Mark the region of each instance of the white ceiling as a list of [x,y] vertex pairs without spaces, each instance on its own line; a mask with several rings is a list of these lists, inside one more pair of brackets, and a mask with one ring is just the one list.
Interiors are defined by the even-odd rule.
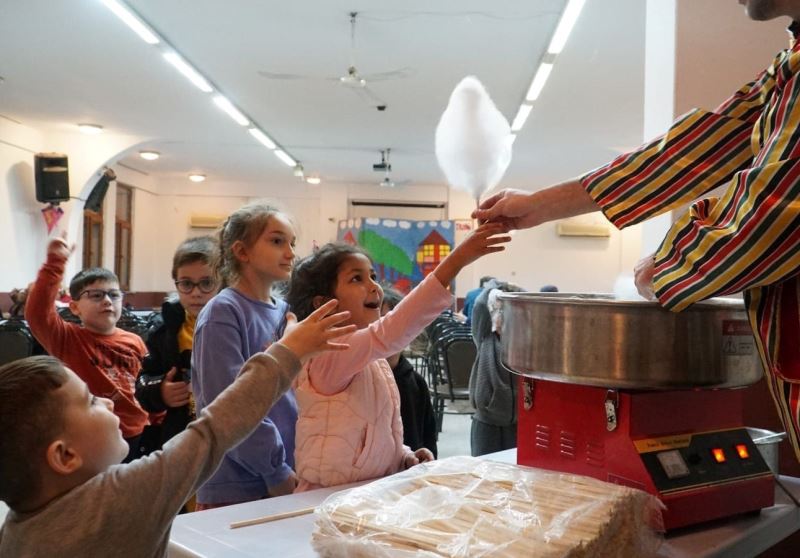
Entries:
[[[380,176],[371,170],[382,148],[391,147],[395,179],[427,184],[444,182],[433,155],[434,129],[454,85],[465,75],[475,74],[484,84],[500,110],[511,120],[525,94],[566,0],[442,0],[348,0],[267,1],[243,0],[129,0],[128,4],[311,173],[319,173],[325,182],[377,183]],[[197,90],[162,59],[159,49],[144,43],[97,0],[0,0],[0,115],[42,130],[72,130],[77,122],[96,122],[109,132],[154,138],[140,147],[160,150],[163,158],[151,163],[129,155],[122,162],[158,179],[184,176],[191,171],[205,172],[212,180],[257,182],[284,179],[291,171],[211,103],[211,96]],[[589,0],[529,120],[516,142],[514,158],[504,185],[539,183],[580,171],[565,153],[587,150],[601,163],[614,151],[601,137],[615,137],[615,146],[637,144],[641,138],[642,65],[644,37],[644,2],[637,0]],[[333,77],[345,73],[350,57],[350,11],[358,11],[355,63],[363,75],[410,67],[410,78],[371,83],[372,89],[387,102],[388,110],[379,112],[339,84],[318,79],[281,81],[264,79],[258,71]],[[539,173],[545,159],[550,177]]]

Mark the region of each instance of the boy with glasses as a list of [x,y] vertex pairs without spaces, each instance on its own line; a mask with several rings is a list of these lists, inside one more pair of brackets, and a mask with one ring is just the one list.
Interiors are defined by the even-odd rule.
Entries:
[[70,282],[69,289],[71,300],[68,308],[81,320],[81,324],[68,323],[57,314],[55,303],[62,281],[66,263],[75,248],[68,245],[64,238],[54,238],[48,245],[47,258],[30,290],[25,308],[25,317],[32,333],[49,354],[59,358],[85,382],[93,395],[111,400],[114,404],[114,413],[120,418],[120,430],[129,447],[129,451],[125,461],[130,461],[140,456],[140,441],[142,432],[149,421],[148,413],[140,406],[134,395],[134,386],[147,350],[141,337],[115,327],[121,315],[123,294],[119,287],[118,278],[111,271],[101,268],[88,268],[77,273]]
[[159,449],[164,443],[183,430],[195,417],[194,403],[190,389],[190,362],[196,318],[200,311],[219,289],[211,267],[216,241],[210,236],[189,238],[178,246],[173,256],[172,276],[177,292],[177,298],[170,298],[163,303],[162,312],[150,328],[147,338],[147,346],[149,350],[136,384],[136,397],[144,409],[152,413],[166,411],[159,436],[152,449]]

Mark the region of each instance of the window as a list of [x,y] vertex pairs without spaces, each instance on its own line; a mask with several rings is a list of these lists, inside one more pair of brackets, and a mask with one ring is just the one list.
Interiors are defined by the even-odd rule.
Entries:
[[117,183],[116,196],[115,241],[115,256],[114,271],[119,279],[120,287],[124,292],[130,290],[132,221],[133,189],[129,186]]
[[101,206],[100,211],[96,212],[89,210],[84,210],[83,237],[83,269],[102,266],[103,211]]

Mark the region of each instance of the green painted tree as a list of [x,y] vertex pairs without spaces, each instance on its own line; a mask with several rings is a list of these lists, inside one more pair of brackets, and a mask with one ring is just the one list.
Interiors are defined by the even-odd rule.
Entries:
[[410,277],[413,271],[413,262],[403,250],[384,237],[370,230],[361,230],[359,233],[358,242],[369,254],[376,266],[381,266],[383,272],[382,275],[393,280],[386,268],[397,273]]

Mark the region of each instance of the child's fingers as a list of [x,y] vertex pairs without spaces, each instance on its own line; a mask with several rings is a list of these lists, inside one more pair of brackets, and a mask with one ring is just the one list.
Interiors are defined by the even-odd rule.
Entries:
[[341,351],[346,350],[350,348],[350,345],[346,343],[339,343],[327,342],[326,347],[328,349],[332,351]]
[[327,339],[333,339],[353,332],[357,329],[354,323],[349,325],[340,327],[333,327],[328,329],[324,332]]
[[319,320],[320,325],[326,328],[331,327],[344,321],[350,318],[351,313],[348,311],[344,311],[329,315]]
[[325,317],[329,313],[335,309],[339,302],[335,299],[331,299],[323,304],[309,315],[307,319],[310,319],[318,321]]
[[295,314],[293,312],[289,311],[286,315],[286,325],[289,326],[293,325],[297,323],[297,318]]

